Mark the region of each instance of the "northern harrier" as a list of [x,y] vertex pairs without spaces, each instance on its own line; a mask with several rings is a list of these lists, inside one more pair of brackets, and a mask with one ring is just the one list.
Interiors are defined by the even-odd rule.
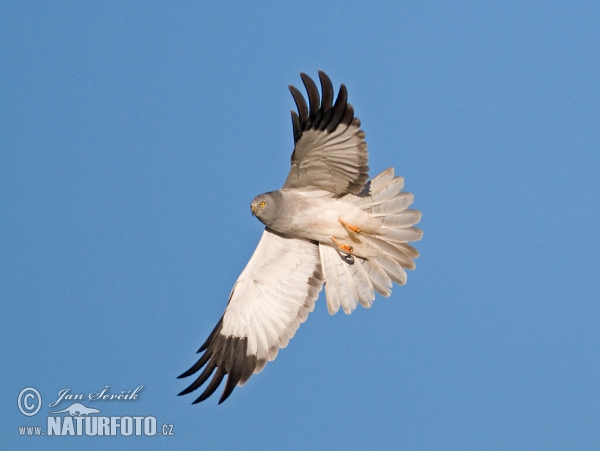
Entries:
[[415,196],[402,190],[405,181],[390,168],[368,182],[368,153],[360,123],[347,99],[347,88],[342,84],[335,102],[332,82],[324,72],[319,71],[321,96],[314,81],[304,73],[301,77],[308,94],[308,105],[299,90],[289,86],[299,112],[291,111],[295,146],[291,159],[291,169],[282,189],[257,196],[251,203],[251,211],[266,227],[256,250],[232,289],[227,307],[221,319],[199,351],[203,353],[195,365],[179,377],[187,377],[204,368],[196,380],[179,395],[193,392],[213,375],[212,380],[194,403],[203,401],[213,393],[227,374],[226,384],[219,403],[227,399],[237,385],[244,385],[253,373],[259,373],[269,361],[274,360],[280,348],[285,347],[312,310],[324,283],[329,314],[334,314],[341,308],[349,315],[359,303],[366,308],[370,307],[376,292],[390,297],[393,282],[402,285],[407,281],[406,269],[414,269],[418,251],[408,243],[422,238],[422,231],[414,226],[421,218],[420,211],[408,209]]

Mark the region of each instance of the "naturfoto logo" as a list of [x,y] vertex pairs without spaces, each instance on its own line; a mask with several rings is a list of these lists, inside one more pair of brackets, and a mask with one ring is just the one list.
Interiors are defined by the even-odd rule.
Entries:
[[[47,413],[45,428],[41,423],[18,426],[19,436],[173,436],[174,425],[167,423],[159,425],[156,417],[152,415],[128,415],[122,416],[111,414],[101,414],[100,408],[92,407],[88,403],[98,402],[102,409],[109,406],[108,410],[115,410],[112,401],[136,401],[144,386],[140,385],[134,389],[112,392],[107,384],[103,390],[86,393],[73,393],[70,388],[61,389],[58,393],[58,397],[48,405],[52,410]],[[17,401],[19,410],[24,416],[33,418],[39,412],[42,405],[42,397],[39,391],[32,387],[27,387],[19,393]],[[55,407],[64,402],[61,408]],[[66,402],[71,403],[65,407]]]

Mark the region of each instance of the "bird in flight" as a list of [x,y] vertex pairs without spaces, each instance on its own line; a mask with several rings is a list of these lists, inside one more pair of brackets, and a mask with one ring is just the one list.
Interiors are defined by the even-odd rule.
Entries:
[[307,74],[300,74],[308,95],[308,104],[297,87],[289,86],[298,110],[291,113],[295,146],[291,159],[291,168],[282,189],[259,195],[251,203],[251,211],[266,227],[255,251],[233,287],[223,316],[198,352],[202,354],[197,362],[178,378],[191,376],[204,368],[194,381],[180,395],[191,393],[213,377],[195,403],[201,402],[213,394],[226,376],[226,383],[218,404],[229,397],[236,385],[244,385],[254,373],[260,372],[268,362],[275,359],[280,348],[284,348],[307,317],[324,285],[328,312],[333,315],[341,308],[348,315],[360,304],[368,309],[374,300],[376,292],[386,297],[391,295],[393,282],[403,286],[407,280],[406,269],[414,269],[418,251],[408,243],[422,238],[422,230],[413,226],[421,220],[421,212],[408,208],[414,201],[413,194],[402,191],[405,179],[395,176],[391,167],[368,182],[368,155],[361,124],[347,100],[347,89],[343,83],[335,100],[332,82],[324,72],[319,71],[321,96],[316,84]]

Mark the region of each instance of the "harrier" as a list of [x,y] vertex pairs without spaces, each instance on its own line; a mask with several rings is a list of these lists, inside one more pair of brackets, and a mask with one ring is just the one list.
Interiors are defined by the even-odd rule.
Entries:
[[321,95],[314,81],[302,72],[301,77],[308,94],[308,105],[299,89],[289,86],[298,111],[291,111],[295,146],[291,159],[291,169],[282,189],[257,196],[251,203],[251,211],[266,227],[257,248],[233,287],[223,316],[198,352],[203,353],[197,363],[179,377],[189,377],[204,368],[198,377],[180,395],[194,391],[212,377],[204,391],[193,403],[198,403],[209,397],[228,376],[219,403],[228,398],[236,386],[245,384],[253,373],[259,373],[269,361],[274,360],[280,348],[284,348],[311,311],[324,284],[329,313],[333,315],[341,308],[348,315],[360,304],[367,309],[371,306],[377,292],[387,297],[391,294],[393,282],[402,285],[407,281],[406,269],[414,269],[418,251],[408,243],[422,238],[422,230],[413,226],[420,221],[421,212],[409,208],[415,196],[402,190],[405,179],[395,176],[391,167],[368,182],[368,155],[364,132],[351,104],[347,103],[347,90],[343,83],[335,100],[332,82],[324,72],[319,71]]

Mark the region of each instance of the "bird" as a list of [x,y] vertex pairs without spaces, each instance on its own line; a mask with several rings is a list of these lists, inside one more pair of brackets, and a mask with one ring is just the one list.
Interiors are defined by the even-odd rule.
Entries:
[[286,347],[300,325],[314,309],[315,303],[324,285],[328,311],[332,316],[341,308],[348,315],[360,304],[367,309],[374,302],[376,292],[385,297],[391,296],[393,283],[404,285],[407,280],[406,270],[414,270],[419,251],[409,243],[422,239],[423,231],[415,226],[421,220],[421,211],[409,208],[415,199],[413,194],[403,191],[404,179],[395,175],[392,166],[370,180],[365,134],[348,98],[347,87],[342,83],[335,99],[332,81],[324,71],[318,71],[321,94],[314,80],[304,73],[300,75],[308,96],[308,104],[298,88],[289,85],[298,112],[291,110],[294,144],[289,173],[282,188],[256,196],[251,203],[251,214],[266,225],[256,249],[232,288],[224,314],[199,350],[200,359],[178,378],[185,378],[202,371],[179,395],[191,393],[211,379],[193,405],[211,396],[226,377],[219,404],[227,399],[237,385],[242,386],[276,357],[280,348]]

